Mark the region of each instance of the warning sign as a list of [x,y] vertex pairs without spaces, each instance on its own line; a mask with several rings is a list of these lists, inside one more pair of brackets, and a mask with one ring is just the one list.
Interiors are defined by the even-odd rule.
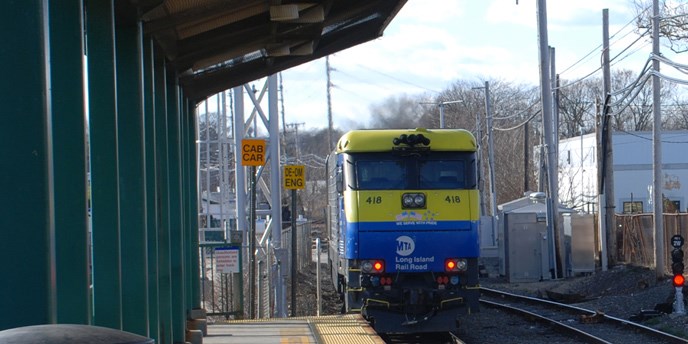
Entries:
[[261,139],[242,139],[241,161],[243,166],[261,166],[265,164],[266,146],[266,141]]
[[284,189],[305,189],[305,169],[304,165],[285,165],[283,173],[284,185]]
[[216,271],[223,273],[237,273],[240,271],[239,266],[239,248],[226,248],[215,248],[215,257]]

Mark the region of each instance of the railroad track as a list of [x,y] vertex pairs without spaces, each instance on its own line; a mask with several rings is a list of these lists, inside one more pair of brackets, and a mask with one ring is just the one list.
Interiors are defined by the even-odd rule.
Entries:
[[382,334],[381,337],[385,342],[387,344],[463,344],[464,342],[460,340],[457,336],[450,332],[444,333],[431,333],[409,334]]
[[627,320],[614,317],[598,312],[570,305],[537,298],[514,294],[493,289],[481,287],[481,296],[480,301],[482,305],[490,307],[498,307],[533,319],[551,324],[559,333],[566,333],[587,342],[598,343],[641,343],[645,344],[662,343],[688,343],[685,339],[650,328]]

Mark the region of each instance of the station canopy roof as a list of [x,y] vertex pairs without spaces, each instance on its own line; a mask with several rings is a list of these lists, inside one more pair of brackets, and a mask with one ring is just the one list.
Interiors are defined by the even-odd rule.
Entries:
[[130,0],[137,8],[143,24],[144,34],[153,36],[165,53],[168,62],[178,74],[180,84],[186,96],[195,101],[200,101],[211,95],[319,58],[380,37],[390,22],[406,2],[405,0],[172,0]]

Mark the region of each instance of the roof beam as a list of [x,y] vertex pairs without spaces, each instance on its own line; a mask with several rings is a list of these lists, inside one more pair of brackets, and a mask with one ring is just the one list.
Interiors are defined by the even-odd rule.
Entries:
[[304,56],[294,56],[271,58],[264,58],[244,63],[231,68],[220,68],[216,70],[198,74],[180,77],[180,84],[184,89],[185,94],[194,102],[200,101],[211,95],[241,84],[249,82],[313,60],[374,39],[379,36],[374,29],[382,23],[378,20],[333,33],[327,37],[322,37],[317,48],[312,55]]

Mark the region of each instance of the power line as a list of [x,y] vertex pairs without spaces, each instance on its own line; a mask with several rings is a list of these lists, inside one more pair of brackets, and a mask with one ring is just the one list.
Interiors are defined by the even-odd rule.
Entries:
[[356,65],[360,67],[381,75],[385,76],[386,77],[403,83],[409,85],[435,93],[439,94],[441,92],[410,82],[396,77],[382,72],[378,70],[369,67],[361,64]]
[[[626,55],[622,58],[617,61],[614,61],[622,54],[630,48],[648,33],[647,31],[641,35],[618,54],[611,59],[610,60],[610,66],[620,62],[629,56],[645,47],[642,46],[630,53]],[[566,85],[560,86],[556,89],[559,89],[572,86],[590,77],[602,69],[602,65],[591,72],[584,76],[574,81],[567,83]],[[615,62],[613,64],[611,62]]]
[[[599,44],[584,56],[570,66],[564,69],[563,71],[559,72],[560,75],[563,74],[577,65],[587,59],[593,54],[597,52],[602,46],[602,44]],[[631,24],[635,22],[643,13],[647,11],[647,8],[633,18],[621,28],[616,32],[610,36],[610,40],[614,38],[623,30]],[[612,43],[609,46],[613,45],[633,32],[634,31],[630,31]]]
[[508,131],[517,129],[523,126],[529,122],[537,116],[542,111],[538,110],[532,115],[523,122],[515,126],[507,128],[503,128],[493,127],[494,130],[503,131]]
[[520,117],[525,113],[527,112],[535,106],[539,104],[540,100],[539,96],[537,100],[536,100],[530,105],[525,109],[513,115],[511,115],[500,117],[494,117],[495,120],[503,120],[512,118],[516,117]]
[[[630,135],[644,140],[651,141],[654,139],[646,137],[621,129],[617,129],[618,131],[623,132]],[[660,142],[664,143],[681,144],[688,143],[688,141],[680,141],[664,140],[660,140]]]

